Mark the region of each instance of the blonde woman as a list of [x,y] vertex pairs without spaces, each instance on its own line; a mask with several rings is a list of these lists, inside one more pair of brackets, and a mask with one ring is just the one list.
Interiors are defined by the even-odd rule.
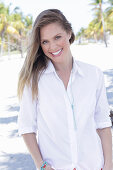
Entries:
[[19,133],[23,138],[36,165],[39,170],[107,170],[111,170],[112,158],[112,151],[111,122],[109,115],[109,108],[107,100],[103,74],[101,70],[95,66],[84,63],[76,60],[72,54],[69,46],[74,42],[75,37],[71,25],[60,10],[54,9],[49,9],[40,13],[36,19],[32,30],[29,47],[25,61],[20,74],[18,86],[18,93],[20,100],[20,112],[18,118]]

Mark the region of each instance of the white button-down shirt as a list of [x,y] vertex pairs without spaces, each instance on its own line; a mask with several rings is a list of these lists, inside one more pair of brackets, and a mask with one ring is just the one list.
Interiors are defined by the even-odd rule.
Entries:
[[[27,87],[24,88],[23,96],[20,105],[20,112],[18,117],[19,135],[33,132],[38,133],[38,142],[39,146],[43,159],[49,163],[55,170],[73,170],[74,167],[78,170],[100,170],[103,168],[104,162],[103,152],[102,148],[101,141],[95,129],[109,127],[111,126],[111,121],[109,116],[110,112],[108,103],[106,95],[106,90],[104,80],[104,76],[102,72],[98,67],[94,66],[78,61],[74,59],[73,66],[70,77],[68,85],[66,90],[62,81],[58,76],[53,65],[51,61],[49,61],[48,67],[43,73],[39,81],[38,90],[39,88],[38,98],[32,102],[32,98],[31,89]],[[71,104],[75,104],[72,110]]]

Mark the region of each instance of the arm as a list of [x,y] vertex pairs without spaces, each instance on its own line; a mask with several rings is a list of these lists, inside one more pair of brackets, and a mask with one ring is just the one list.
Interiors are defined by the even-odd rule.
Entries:
[[[20,102],[20,109],[18,117],[18,128],[19,136],[21,136],[22,134],[25,143],[33,159],[36,166],[39,170],[43,163],[42,155],[41,155],[39,147],[37,142],[36,135],[38,127],[37,122],[38,111],[38,107],[37,98],[36,100],[32,100],[32,92],[31,87],[25,86],[24,89],[21,101]],[[48,170],[52,170],[51,166],[49,165],[47,165],[45,169]]]
[[112,170],[112,138],[111,129],[109,126],[108,128],[98,129],[97,128],[97,132],[101,140],[103,150],[104,158],[104,169],[102,170]]
[[34,161],[36,165],[36,167],[40,169],[41,166],[43,162],[43,160],[41,156],[41,154],[39,150],[38,144],[36,138],[36,134],[34,133],[26,133],[28,134],[24,134],[22,135],[25,143]]
[[[42,167],[43,161],[43,160],[39,149],[36,137],[36,134],[34,133],[26,133],[28,134],[24,134],[22,135],[25,143],[34,161],[37,168],[40,170],[41,165]],[[48,166],[44,169],[49,170],[54,170],[49,166],[51,165],[46,165]]]

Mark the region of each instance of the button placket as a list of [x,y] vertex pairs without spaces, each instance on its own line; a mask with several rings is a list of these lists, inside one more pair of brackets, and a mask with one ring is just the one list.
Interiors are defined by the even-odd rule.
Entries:
[[64,94],[64,98],[66,106],[67,115],[68,127],[70,142],[70,147],[71,151],[72,161],[73,167],[75,163],[75,157],[76,159],[76,163],[77,161],[77,143],[76,143],[77,141],[75,140],[76,136],[76,130],[75,132],[76,126],[74,125],[75,121],[74,123],[74,117],[73,113],[74,115],[71,104],[69,100],[68,94],[68,92],[71,97],[71,93],[70,88],[72,84],[72,83],[74,80],[74,78],[72,77],[71,76],[73,76],[72,74],[72,70],[71,72],[70,77],[67,88],[67,90],[66,90],[64,85],[62,81],[58,76],[56,72],[55,73],[56,78],[58,79],[62,88]]
[[[73,114],[75,114],[74,111],[76,111],[71,109],[75,109],[74,106],[75,108],[75,103],[76,102],[72,101],[74,105],[73,104],[73,108],[72,108],[70,100],[69,102],[69,97],[72,97],[72,91],[71,86],[72,88],[72,82],[74,81],[74,77],[71,77],[72,76],[73,76],[72,72],[71,74],[69,82],[66,93],[65,94],[65,100],[67,104],[67,115],[69,127],[69,134],[70,134],[71,148],[72,158],[73,168],[77,162],[77,142],[76,137],[77,133],[76,133],[77,131],[76,122],[74,122],[75,115]],[[76,157],[76,161],[75,159]]]

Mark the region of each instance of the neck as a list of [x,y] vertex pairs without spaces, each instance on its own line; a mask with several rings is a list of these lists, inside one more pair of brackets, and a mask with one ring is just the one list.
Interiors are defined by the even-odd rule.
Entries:
[[53,63],[55,68],[56,72],[63,72],[61,73],[65,72],[69,71],[69,73],[72,69],[73,64],[73,60],[72,56],[68,58],[64,61],[66,62],[60,63]]

